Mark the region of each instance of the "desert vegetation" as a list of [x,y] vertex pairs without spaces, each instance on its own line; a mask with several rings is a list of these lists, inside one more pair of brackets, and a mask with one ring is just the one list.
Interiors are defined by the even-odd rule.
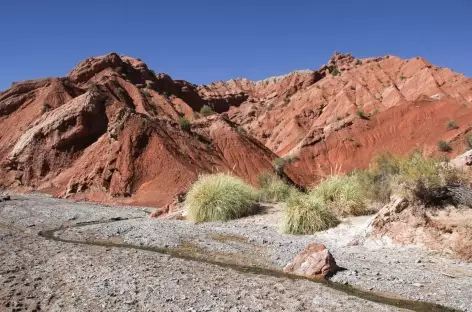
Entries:
[[[452,185],[467,185],[472,178],[463,171],[452,167],[440,159],[426,157],[418,150],[405,157],[401,157],[386,153],[377,155],[367,169],[353,171],[345,175],[331,175],[322,180],[315,186],[305,192],[300,191],[279,178],[276,174],[268,172],[258,176],[259,191],[240,179],[226,174],[205,175],[200,177],[187,194],[188,216],[192,222],[223,221],[245,216],[251,213],[258,201],[263,202],[282,203],[284,207],[284,216],[281,222],[281,229],[284,233],[297,234],[312,234],[317,231],[324,230],[338,224],[340,219],[347,216],[357,216],[376,212],[372,207],[389,202],[392,194],[400,195],[421,206],[439,205],[446,198],[436,196]],[[276,165],[281,166],[288,162],[285,158],[276,158]]]
[[325,203],[321,198],[307,194],[298,194],[289,198],[286,204],[285,211],[281,225],[281,232],[289,234],[312,234],[315,232],[324,230],[336,226],[339,222],[338,218],[326,207]]
[[190,131],[191,127],[191,123],[190,122],[187,118],[183,117],[179,117],[178,122],[179,125],[182,130],[186,131]]
[[444,141],[445,140],[441,140],[437,142],[438,149],[443,152],[450,152],[452,149],[448,142]]
[[273,173],[264,173],[258,176],[258,183],[260,187],[260,200],[264,202],[284,202],[288,200],[291,196],[295,196],[299,191],[294,187],[289,185]]
[[452,130],[457,129],[459,128],[457,124],[454,120],[450,120],[446,122],[446,127],[448,130]]
[[44,113],[50,111],[52,108],[50,104],[48,103],[43,103],[43,106],[41,110],[43,114]]
[[200,110],[200,112],[201,116],[205,117],[215,114],[215,112],[211,107],[207,105],[203,105],[203,106]]
[[188,219],[194,223],[216,221],[225,221],[242,217],[251,214],[254,210],[258,197],[258,192],[252,187],[239,178],[222,173],[211,175],[202,175],[191,187],[186,197],[186,203],[188,207]]
[[361,119],[368,120],[370,119],[363,110],[357,110],[356,113]]

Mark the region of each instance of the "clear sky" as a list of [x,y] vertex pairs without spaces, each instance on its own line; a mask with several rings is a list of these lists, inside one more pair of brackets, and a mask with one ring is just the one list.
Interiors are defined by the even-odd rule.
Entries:
[[393,0],[337,1],[295,0],[240,0],[236,1],[212,0],[123,1],[95,0],[68,1],[64,0],[29,0],[17,1],[3,0],[0,7],[0,90],[9,87],[10,82],[52,76],[64,76],[80,61],[88,57],[114,52],[140,58],[157,72],[166,72],[176,79],[184,79],[198,84],[238,77],[257,79],[283,74],[295,69],[316,68],[327,62],[334,51],[349,52],[357,57],[380,56],[389,54],[407,57],[422,56],[437,65],[448,67],[472,77],[472,0],[466,0]]

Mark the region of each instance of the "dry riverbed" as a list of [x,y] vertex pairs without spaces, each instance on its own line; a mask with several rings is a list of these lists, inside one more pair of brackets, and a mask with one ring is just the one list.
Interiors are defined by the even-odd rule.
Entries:
[[[276,224],[281,212],[280,207],[268,207],[259,215],[231,222],[194,225],[184,221],[147,219],[148,210],[131,207],[113,207],[84,203],[79,203],[39,196],[13,196],[12,201],[0,202],[0,311],[301,311],[404,311],[388,304],[374,295],[425,301],[465,311],[472,311],[472,264],[465,263],[416,247],[400,247],[369,240],[365,233],[368,217],[357,218],[346,222],[337,228],[311,236],[280,235]],[[278,273],[307,243],[312,241],[324,243],[333,254],[338,264],[347,270],[337,273],[332,279],[336,284],[318,283],[303,279],[293,279]],[[427,311],[432,307],[418,304],[412,308]],[[51,240],[40,235],[47,233],[64,241]],[[103,246],[74,243],[69,241],[99,243]],[[366,293],[350,289],[350,284]],[[47,231],[62,228],[54,232]]]

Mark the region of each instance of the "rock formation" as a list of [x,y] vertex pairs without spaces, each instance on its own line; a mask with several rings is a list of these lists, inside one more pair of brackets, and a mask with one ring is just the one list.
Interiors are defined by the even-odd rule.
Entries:
[[[375,153],[384,150],[405,154],[419,147],[429,154],[441,154],[436,145],[439,140],[447,141],[452,150],[448,155],[454,156],[463,152],[472,126],[472,80],[445,68],[439,68],[420,58],[404,60],[393,56],[358,59],[348,54],[337,53],[323,66],[316,70],[295,71],[285,75],[254,81],[242,78],[200,86],[152,71],[141,60],[112,53],[104,56],[89,58],[77,65],[67,77],[42,79],[16,83],[0,94],[0,186],[22,191],[37,190],[58,196],[161,207],[172,203],[176,194],[182,194],[199,174],[219,171],[230,172],[256,184],[259,173],[273,170],[272,163],[277,156],[296,155],[298,161],[286,167],[284,172],[298,185],[309,185],[336,169],[345,172],[355,168],[366,167]],[[198,113],[204,105],[210,106],[217,114],[204,118]],[[449,130],[445,123],[454,120],[459,128]],[[190,128],[179,125],[183,117],[190,121]]]

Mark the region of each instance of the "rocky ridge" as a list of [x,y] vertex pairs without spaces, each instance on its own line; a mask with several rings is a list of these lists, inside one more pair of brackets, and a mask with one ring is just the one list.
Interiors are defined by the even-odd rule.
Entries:
[[[451,150],[447,155],[456,156],[468,145],[464,138],[470,134],[472,111],[468,106],[472,99],[472,80],[447,68],[436,67],[420,57],[406,60],[391,56],[358,59],[349,54],[335,53],[328,63],[315,70],[294,71],[289,74],[257,81],[241,78],[199,86],[182,80],[175,80],[163,73],[155,73],[141,60],[112,53],[104,56],[89,58],[77,65],[67,77],[42,79],[15,83],[11,88],[0,93],[0,132],[1,186],[22,191],[38,190],[59,196],[154,206],[162,206],[173,202],[175,196],[184,192],[200,173],[220,171],[230,172],[256,184],[259,173],[272,170],[272,160],[278,156],[295,155],[299,160],[286,168],[287,174],[299,185],[308,185],[335,171],[343,172],[367,166],[374,154],[384,150],[404,154],[418,148],[430,155],[444,154],[435,146],[439,140],[447,142]],[[204,118],[198,113],[205,104],[219,114]],[[178,124],[182,117],[191,122],[189,129],[184,129]],[[445,123],[454,120],[459,128],[449,130]]]

